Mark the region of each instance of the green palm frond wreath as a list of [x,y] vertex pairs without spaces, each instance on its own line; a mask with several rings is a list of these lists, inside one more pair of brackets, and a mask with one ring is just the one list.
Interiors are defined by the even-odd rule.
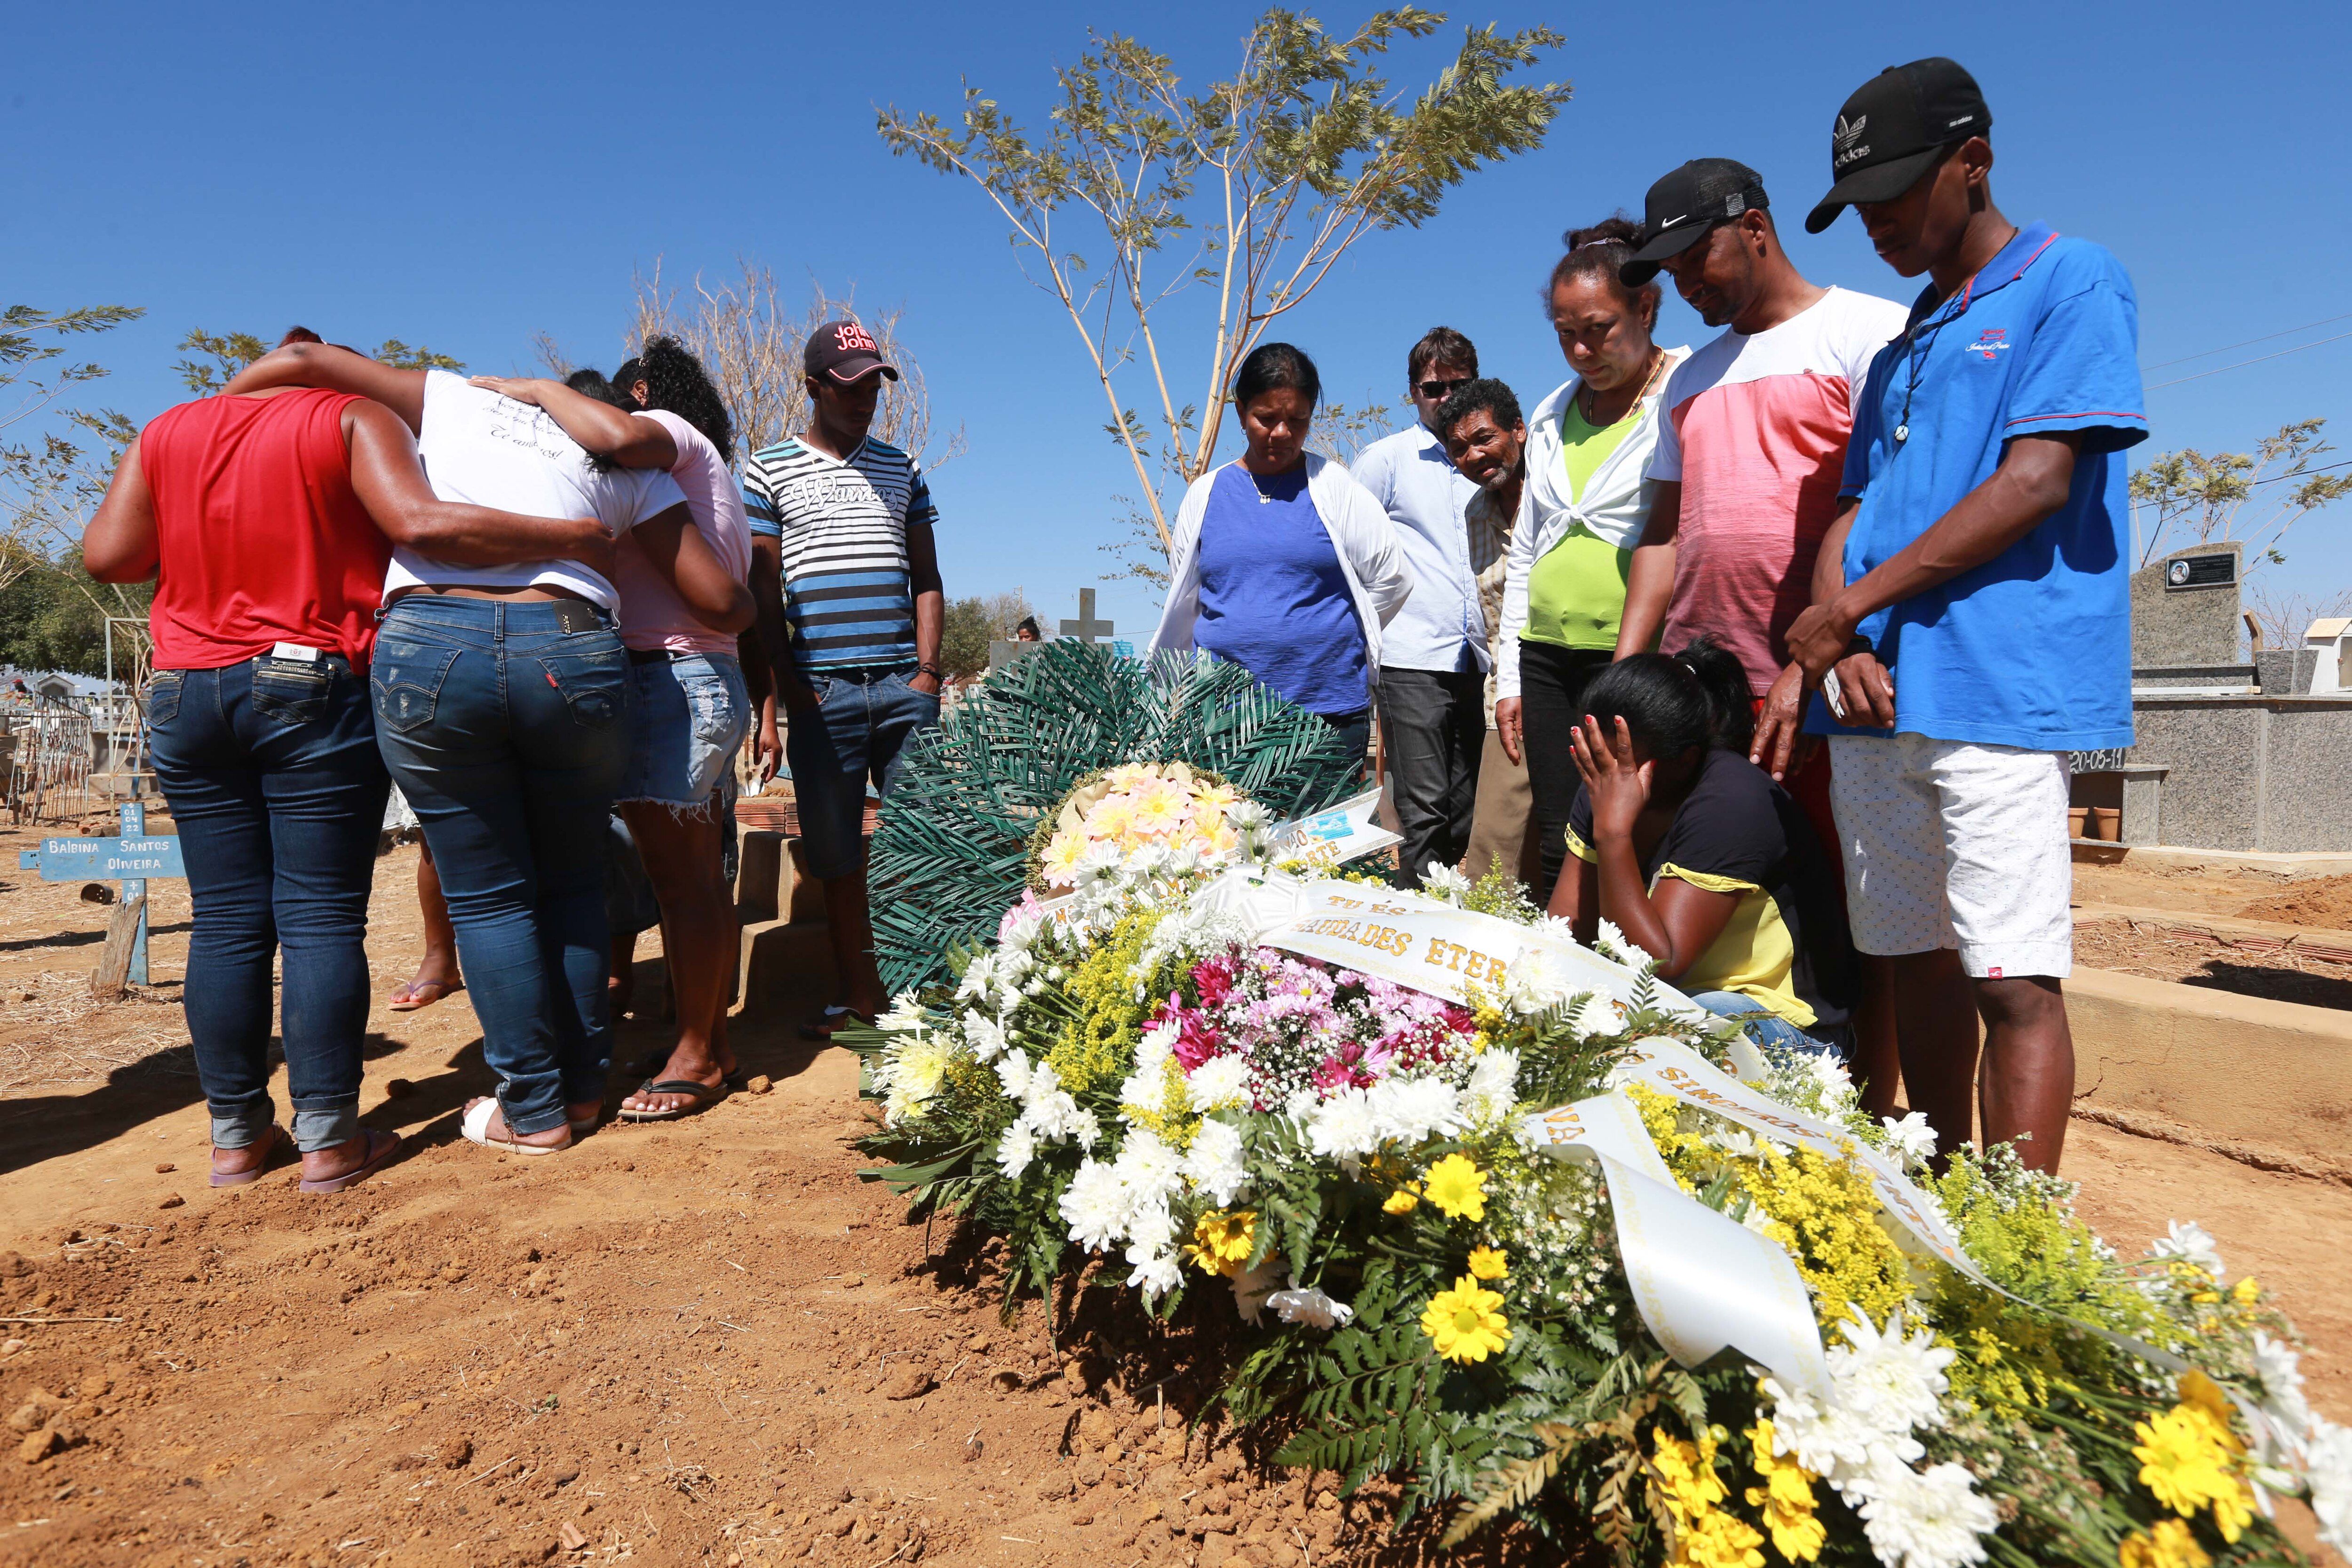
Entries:
[[893,993],[944,979],[949,947],[993,939],[1003,913],[1023,893],[1031,837],[1042,817],[1091,772],[1120,763],[1180,762],[1219,774],[1280,819],[1323,809],[1354,792],[1362,764],[1325,721],[1278,696],[1237,666],[1170,653],[1146,663],[1074,641],[1059,641],[993,675],[950,716],[909,742],[873,842],[869,870],[870,901],[881,977]]

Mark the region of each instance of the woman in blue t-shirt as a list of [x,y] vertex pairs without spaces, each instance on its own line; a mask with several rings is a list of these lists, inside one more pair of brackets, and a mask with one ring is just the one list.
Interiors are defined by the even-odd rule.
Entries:
[[1232,391],[1246,443],[1243,456],[1192,482],[1180,508],[1174,529],[1174,566],[1169,595],[1151,648],[1200,649],[1244,667],[1265,687],[1330,722],[1357,756],[1370,736],[1369,693],[1378,675],[1381,628],[1404,602],[1410,584],[1386,510],[1339,465],[1304,450],[1320,389],[1317,368],[1301,351],[1285,342],[1261,345],[1243,361]]
[[1814,1054],[1850,1049],[1855,966],[1829,864],[1802,812],[1781,787],[1747,759],[1753,716],[1744,668],[1736,657],[1702,637],[1676,655],[1640,654],[1610,665],[1585,690],[1585,717],[1571,733],[1571,749],[1583,783],[1570,805],[1565,862],[1549,910],[1573,922],[1576,938],[1590,944],[1603,917],[1657,961],[1657,973],[1713,1014],[1739,1020],[1757,1044]]

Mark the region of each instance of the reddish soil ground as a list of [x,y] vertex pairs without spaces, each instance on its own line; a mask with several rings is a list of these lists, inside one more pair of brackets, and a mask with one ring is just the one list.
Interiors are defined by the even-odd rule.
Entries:
[[2078,924],[2074,935],[2076,963],[2086,966],[2304,1005],[2341,1009],[2352,1007],[2352,965],[2293,951],[2221,943],[2210,937],[2146,921],[2098,921]]
[[2189,869],[2145,866],[2128,860],[2114,865],[2076,864],[2074,868],[2075,902],[2179,910],[2200,915],[2268,921],[2328,930],[2352,930],[2352,876],[2290,879],[2253,870]]
[[[1239,1446],[1182,1430],[1202,1393],[1197,1378],[1230,1314],[1203,1295],[1199,1323],[1146,1330],[1102,1292],[1000,1320],[994,1263],[856,1179],[855,1063],[793,1039],[789,1025],[815,997],[782,997],[766,1021],[738,1022],[738,1051],[775,1086],[679,1125],[606,1129],[560,1158],[502,1161],[457,1139],[457,1108],[490,1086],[467,999],[373,1019],[365,1119],[410,1141],[401,1162],[342,1196],[302,1198],[287,1170],[241,1190],[206,1187],[204,1115],[177,1008],[188,915],[184,887],[157,885],[153,987],[104,1006],[83,994],[108,911],[13,869],[26,832],[0,833],[0,1342],[1,1407],[71,1431],[74,1446],[27,1461],[0,1448],[0,1563],[45,1568],[642,1562],[648,1564],[1186,1563],[1202,1568],[1417,1561],[1434,1555],[1425,1530],[1390,1539],[1382,1500],[1328,1498],[1326,1479],[1261,1471]],[[2200,1219],[2231,1262],[2274,1288],[2315,1343],[2306,1365],[2321,1408],[2352,1415],[2351,1192],[2078,1121],[2067,1154],[2088,1215],[2119,1247],[2137,1251],[2172,1217]],[[380,864],[372,942],[379,998],[407,974],[418,945],[409,849]],[[656,963],[640,964],[642,1016],[622,1026],[623,1060],[661,1043]],[[1467,1561],[1537,1561],[1540,1554],[1506,1542]]]

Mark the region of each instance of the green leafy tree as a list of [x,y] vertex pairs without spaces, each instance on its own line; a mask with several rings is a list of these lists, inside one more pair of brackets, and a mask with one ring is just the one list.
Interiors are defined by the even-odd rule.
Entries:
[[[174,364],[187,388],[201,396],[216,393],[243,368],[274,347],[251,333],[212,334],[195,328],[179,344],[182,353],[198,356],[181,359]],[[381,363],[399,368],[465,371],[465,363],[421,345],[414,347],[398,339],[386,339],[371,355]]]
[[[1371,232],[1427,222],[1447,192],[1481,166],[1538,147],[1570,89],[1566,84],[1513,85],[1507,79],[1562,39],[1547,26],[1505,35],[1491,26],[1468,29],[1455,60],[1415,96],[1395,91],[1373,68],[1396,40],[1427,37],[1445,20],[1436,12],[1406,5],[1377,13],[1349,35],[1332,35],[1313,16],[1271,8],[1251,27],[1235,76],[1190,93],[1166,57],[1127,37],[1094,35],[1076,64],[1056,68],[1058,96],[1045,131],[1032,134],[973,87],[953,125],[935,114],[881,110],[877,130],[893,152],[974,182],[1001,212],[1026,276],[1057,301],[1075,326],[1111,415],[1106,427],[1129,456],[1140,494],[1129,558],[1134,574],[1165,579],[1172,495],[1213,465],[1233,370],[1283,314],[1307,300],[1355,243]],[[1192,286],[1213,293],[1213,307],[1198,342],[1186,351],[1159,313]],[[1103,247],[1092,265],[1057,226],[1066,216]],[[1129,367],[1138,367],[1147,388],[1144,413],[1127,388]],[[1186,360],[1202,392],[1185,396]]]
[[108,374],[100,364],[70,357],[68,341],[112,330],[144,314],[138,307],[106,305],[54,312],[21,304],[0,310],[0,590],[55,555],[66,521],[85,516],[102,494],[120,450],[134,432],[127,418],[113,410],[86,407],[68,401],[74,391]]
[[971,596],[949,601],[944,612],[940,664],[950,677],[965,678],[979,674],[987,669],[991,642],[1010,639],[1020,621],[1035,614],[1024,592],[1018,589],[985,596]]

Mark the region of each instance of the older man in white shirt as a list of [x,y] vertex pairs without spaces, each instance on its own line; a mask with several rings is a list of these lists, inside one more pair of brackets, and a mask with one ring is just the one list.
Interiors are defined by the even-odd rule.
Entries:
[[1491,659],[1464,511],[1479,488],[1456,470],[1434,426],[1440,405],[1479,374],[1475,346],[1458,331],[1440,326],[1424,334],[1408,354],[1408,384],[1419,422],[1369,447],[1353,464],[1353,477],[1379,500],[1397,530],[1412,595],[1385,629],[1377,694],[1379,719],[1399,826],[1400,884],[1413,887],[1430,864],[1456,867],[1468,847],[1486,724],[1483,689]]

